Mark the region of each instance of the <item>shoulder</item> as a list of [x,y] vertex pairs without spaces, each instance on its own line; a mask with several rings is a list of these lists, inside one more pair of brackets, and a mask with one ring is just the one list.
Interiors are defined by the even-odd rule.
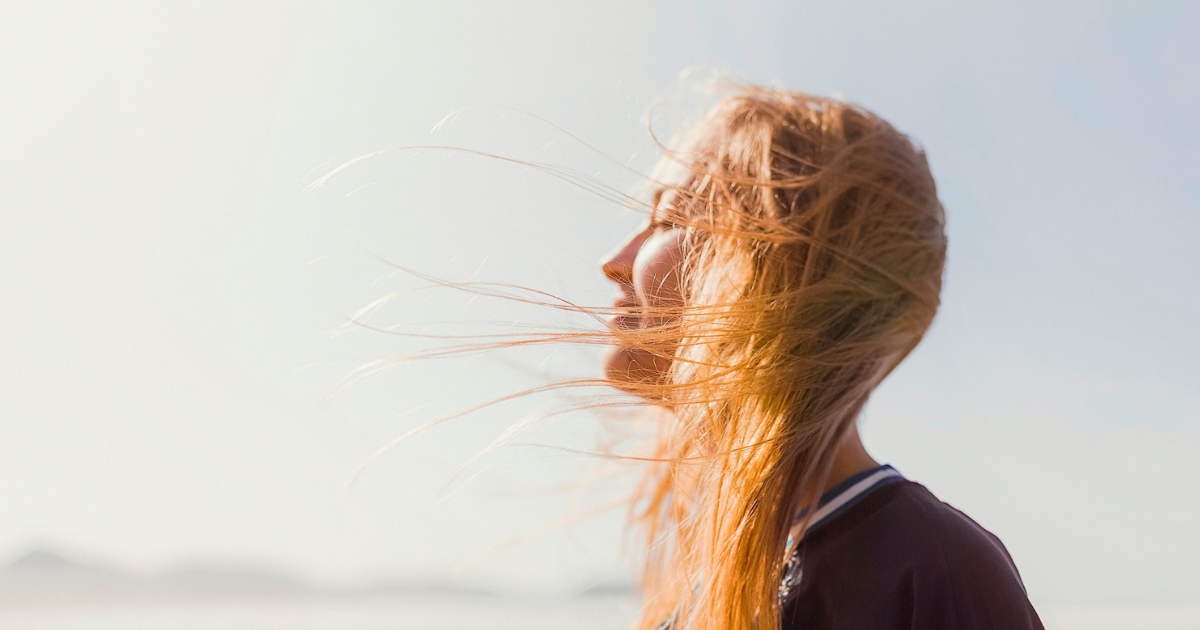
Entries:
[[803,569],[801,600],[805,595],[827,603],[829,613],[843,617],[855,615],[854,610],[877,609],[904,627],[959,628],[1041,628],[1015,566],[1000,540],[960,511],[943,502],[919,484],[904,479],[879,488],[837,518],[807,535],[801,549]]
[[[945,571],[957,580],[964,579],[971,581],[984,576],[990,576],[1024,593],[1024,588],[1014,563],[1000,540],[962,512],[935,497],[928,489],[917,483],[905,480],[880,489],[878,500],[876,511],[864,510],[862,522],[858,524],[864,534],[874,534],[868,544],[881,539],[898,538],[899,545],[889,545],[887,552],[915,567]],[[853,519],[847,519],[846,525],[855,529]],[[878,536],[883,529],[889,530],[888,536]]]

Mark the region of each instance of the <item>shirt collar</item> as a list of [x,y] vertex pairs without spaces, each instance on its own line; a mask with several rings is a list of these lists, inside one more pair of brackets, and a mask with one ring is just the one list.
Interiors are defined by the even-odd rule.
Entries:
[[[890,465],[885,464],[855,474],[844,480],[822,495],[818,503],[818,507],[806,529],[806,534],[826,524],[879,488],[906,478]],[[797,519],[804,517],[803,511]]]

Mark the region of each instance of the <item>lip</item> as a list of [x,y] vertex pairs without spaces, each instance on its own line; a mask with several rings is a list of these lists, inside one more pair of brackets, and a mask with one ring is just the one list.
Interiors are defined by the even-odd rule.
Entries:
[[635,329],[640,327],[640,317],[635,314],[632,310],[640,306],[640,302],[632,299],[625,291],[618,291],[614,297],[613,306],[614,311],[608,319],[609,325],[617,329],[628,330]]
[[615,332],[629,332],[638,330],[642,328],[642,321],[639,317],[616,315],[606,321],[608,327]]

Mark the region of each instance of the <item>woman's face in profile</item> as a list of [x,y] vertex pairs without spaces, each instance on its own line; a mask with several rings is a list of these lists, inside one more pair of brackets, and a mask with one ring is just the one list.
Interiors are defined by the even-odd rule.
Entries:
[[[683,259],[682,243],[685,233],[684,229],[663,223],[653,215],[649,221],[633,233],[600,262],[604,275],[617,284],[613,305],[618,309],[630,311],[613,317],[609,325],[620,330],[635,330],[665,324],[667,318],[654,314],[662,309],[682,306],[680,271]],[[612,380],[629,383],[655,382],[665,374],[672,360],[647,349],[613,346],[607,352],[603,360],[605,375]],[[671,348],[663,348],[660,353],[670,355]]]

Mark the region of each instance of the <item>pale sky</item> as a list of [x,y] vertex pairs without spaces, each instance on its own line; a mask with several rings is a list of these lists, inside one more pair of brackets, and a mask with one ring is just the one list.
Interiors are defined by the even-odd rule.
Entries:
[[[327,400],[333,386],[358,364],[422,346],[415,340],[344,326],[349,315],[379,298],[417,285],[387,262],[450,279],[512,282],[602,306],[610,296],[595,262],[640,219],[619,206],[535,170],[483,158],[429,151],[390,153],[343,170],[315,193],[304,187],[348,159],[379,149],[412,144],[451,144],[575,169],[616,190],[631,191],[657,158],[645,119],[654,104],[689,105],[681,76],[722,69],[748,81],[846,98],[880,114],[925,146],[948,214],[950,251],[942,311],[923,345],[876,393],[862,422],[868,449],[999,535],[1014,557],[1039,610],[1143,610],[1200,606],[1200,492],[1194,467],[1200,447],[1200,256],[1200,4],[1170,3],[1010,2],[988,8],[977,3],[645,2],[240,2],[26,4],[8,9],[0,28],[0,287],[0,557],[43,544],[146,571],[192,562],[273,565],[320,582],[347,583],[384,577],[449,580],[454,565],[625,487],[616,479],[583,496],[560,488],[593,465],[579,456],[519,445],[488,456],[452,482],[456,470],[513,422],[556,403],[539,398],[455,420],[398,446],[371,465],[352,488],[345,483],[376,447],[432,418],[553,378],[592,374],[595,351],[573,348],[403,365]],[[464,580],[516,589],[555,589],[628,574],[618,559],[620,513],[545,536],[474,566]],[[370,319],[401,332],[493,332],[514,325],[585,325],[587,320],[437,291],[400,296]],[[596,419],[578,414],[548,422],[521,440],[588,448],[597,434]],[[586,140],[595,153],[540,119]]]

